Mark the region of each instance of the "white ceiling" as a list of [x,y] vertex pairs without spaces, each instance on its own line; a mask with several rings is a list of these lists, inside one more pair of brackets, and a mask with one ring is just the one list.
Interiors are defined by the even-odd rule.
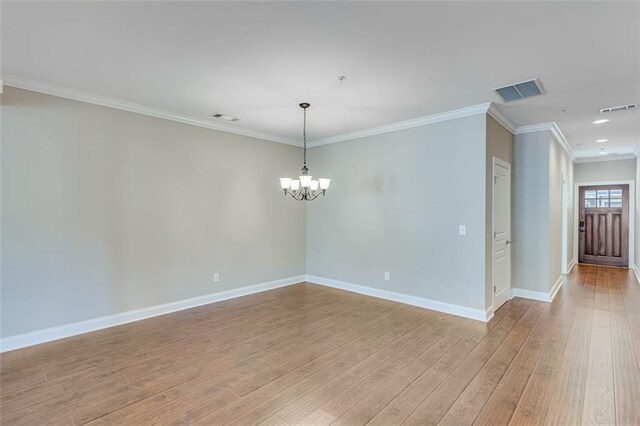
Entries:
[[[601,107],[640,102],[640,2],[401,2],[51,2],[2,1],[2,73],[131,102],[214,122],[208,115],[219,112],[240,118],[232,125],[298,140],[302,129],[299,102],[310,101],[308,135],[315,140],[482,103],[496,102],[499,110],[517,126],[556,121],[578,157],[596,156],[602,146],[614,154],[633,154],[640,144],[640,110],[608,114],[609,124],[592,125]],[[504,105],[492,91],[493,87],[539,77],[548,94]],[[603,145],[594,141],[603,137],[610,140]],[[340,75],[348,76],[344,82],[337,81]]]

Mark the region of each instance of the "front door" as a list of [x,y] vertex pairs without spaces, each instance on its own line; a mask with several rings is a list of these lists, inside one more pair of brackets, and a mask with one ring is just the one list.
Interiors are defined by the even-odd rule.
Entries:
[[495,157],[493,159],[493,189],[492,193],[493,225],[493,259],[494,311],[511,298],[511,193],[511,165]]
[[628,267],[628,243],[629,185],[608,185],[606,186],[588,186],[580,187],[579,196],[580,215],[579,224],[579,262],[584,263]]

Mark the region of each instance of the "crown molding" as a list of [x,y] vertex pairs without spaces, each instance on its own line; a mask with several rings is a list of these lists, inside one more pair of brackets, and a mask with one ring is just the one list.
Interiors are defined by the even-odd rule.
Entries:
[[531,125],[521,126],[517,127],[514,134],[521,134],[538,132],[543,131],[551,131],[551,129],[555,123],[553,122],[547,122],[545,123],[540,123]]
[[487,113],[491,103],[485,103],[478,105],[472,106],[435,114],[418,118],[384,125],[356,131],[321,139],[311,141],[306,146],[313,147],[340,142],[366,137],[378,135],[431,124],[481,114]]
[[541,123],[532,125],[522,126],[517,128],[514,134],[521,134],[537,132],[544,131],[549,131],[556,138],[559,143],[563,148],[569,157],[572,162],[575,162],[576,158],[572,150],[570,145],[560,129],[556,122],[548,122],[546,123]]
[[[0,81],[0,95],[2,84],[12,87],[97,105],[140,114],[224,132],[246,136],[263,140],[301,147],[301,142],[276,135],[249,129],[218,123],[214,123],[204,119],[177,113],[87,92],[63,87],[15,76],[5,74]],[[466,107],[413,119],[356,131],[321,139],[313,140],[306,143],[309,148],[412,128],[487,113],[512,133],[517,134],[532,131],[549,130],[548,123],[540,125],[517,127],[507,118],[502,114],[494,104],[489,102],[473,106]],[[564,140],[564,136],[559,136],[558,140]],[[556,133],[562,135],[558,128]]]
[[513,134],[514,134],[517,128],[508,118],[501,113],[494,103],[491,103],[488,109],[487,113],[492,117],[499,123]]
[[10,75],[2,75],[3,85],[41,93],[73,100],[135,113],[182,123],[204,128],[275,142],[296,146],[301,146],[300,142],[268,133],[217,123],[213,123],[204,119],[180,114],[125,101],[78,90],[66,88]]
[[571,146],[565,137],[557,124],[558,123],[553,122],[551,129],[552,134],[554,135],[566,152],[572,162],[575,161],[575,155],[572,150]]
[[584,163],[603,162],[614,161],[636,159],[636,155],[632,154],[623,154],[619,155],[611,155],[595,157],[590,157],[576,158],[573,162],[577,164]]

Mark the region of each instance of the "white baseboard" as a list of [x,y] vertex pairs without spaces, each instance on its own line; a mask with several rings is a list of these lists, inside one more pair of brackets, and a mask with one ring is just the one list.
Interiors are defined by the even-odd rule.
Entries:
[[637,265],[632,265],[632,268],[634,272],[636,278],[639,284],[640,284],[640,270],[639,270]]
[[551,289],[550,292],[549,302],[552,302],[556,296],[562,285],[563,281],[563,276],[561,275],[557,280]]
[[[0,353],[48,342],[103,329],[195,307],[296,284],[304,281],[379,298],[481,321],[488,322],[494,315],[493,305],[485,310],[477,309],[390,291],[309,275],[302,275],[244,287],[149,307],[139,309],[50,328],[4,338],[0,339]],[[518,294],[514,292],[514,296],[527,297]]]
[[270,290],[303,282],[306,277],[301,275],[220,292],[178,301],[139,309],[60,326],[8,337],[0,339],[0,353],[77,335],[110,327],[124,324],[144,319],[221,301]]
[[490,307],[486,309],[485,316],[486,320],[485,318],[484,322],[489,322],[494,316],[495,310],[494,312],[494,307],[492,304]]
[[550,293],[529,290],[527,289],[517,288],[513,287],[512,290],[512,296],[515,297],[523,298],[545,302],[549,302],[550,297]]
[[490,320],[493,315],[493,308],[491,307],[485,311],[485,310],[471,308],[400,293],[393,292],[356,284],[349,283],[321,277],[306,275],[306,281],[313,283],[370,296],[406,304],[455,315],[485,322]]
[[577,264],[576,259],[572,259],[567,269],[567,273],[568,275],[576,264]]
[[517,297],[546,302],[552,302],[562,285],[563,276],[560,276],[554,284],[549,292],[542,292],[519,288],[512,288],[512,296]]

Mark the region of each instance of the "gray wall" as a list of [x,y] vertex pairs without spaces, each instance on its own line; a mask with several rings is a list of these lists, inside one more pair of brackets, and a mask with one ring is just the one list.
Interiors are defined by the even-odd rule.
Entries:
[[640,161],[636,161],[635,180],[635,215],[635,235],[629,237],[631,238],[635,238],[634,247],[635,252],[634,253],[634,267],[637,268],[640,263],[640,183]]
[[637,183],[640,182],[640,161],[636,161],[635,185],[636,189],[635,198],[635,204],[633,213],[635,216],[635,235],[630,235],[629,238],[635,238],[634,247],[635,252],[634,255],[635,259],[632,259],[636,270],[640,264],[640,185]]
[[566,178],[568,194],[567,213],[567,227],[568,235],[566,240],[567,264],[571,262],[574,253],[573,244],[573,165],[568,155],[555,136],[551,134],[549,145],[549,223],[548,231],[549,239],[548,255],[549,259],[549,285],[553,286],[563,274],[562,259],[562,242],[563,198],[563,177]]
[[[491,157],[496,156],[513,165],[513,287],[547,292],[561,270],[559,237],[562,175],[573,176],[571,161],[548,131],[514,136],[490,117],[480,115],[310,149],[311,174],[333,178],[329,195],[306,205],[282,196],[277,178],[299,170],[301,149],[6,87],[2,99],[2,224],[1,299],[3,337],[306,273],[482,310],[491,305]],[[458,225],[467,225],[467,236],[458,236]],[[213,272],[221,272],[221,282],[212,284]],[[391,272],[391,281],[384,281],[384,271]]]
[[[493,232],[492,213],[493,203],[492,197],[493,181],[493,157],[496,157],[510,164],[513,164],[513,150],[514,136],[505,128],[489,115],[486,115],[486,144],[487,148],[486,157],[486,202],[485,225],[486,229],[485,238],[485,297],[486,309],[492,305],[493,297],[493,280],[492,276],[493,260],[492,252]],[[511,270],[513,283],[513,252]],[[512,207],[514,203],[513,196],[513,180],[512,183]],[[513,211],[512,214],[512,228],[511,233],[513,236]],[[513,166],[512,168],[512,181],[513,179]]]
[[515,135],[514,154],[514,217],[513,252],[514,278],[513,287],[542,292],[549,292],[548,280],[549,274],[548,254],[549,240],[548,234],[549,218],[549,150],[550,132],[544,131]]
[[529,290],[547,293],[562,275],[562,217],[563,177],[567,178],[568,200],[567,220],[568,234],[566,243],[567,249],[567,264],[571,262],[573,251],[573,165],[565,150],[550,131],[536,132],[516,135],[514,149],[515,187],[514,260],[515,276],[514,287]]
[[[299,170],[301,149],[6,87],[2,99],[2,336],[7,336],[301,274],[305,273],[305,205],[282,196],[277,178]],[[220,272],[221,282],[212,284],[212,273]]]
[[574,166],[574,180],[576,183],[589,182],[610,181],[631,180],[636,180],[636,159],[627,159],[625,160],[603,161],[584,163],[576,163]]
[[[332,180],[330,195],[307,205],[307,274],[319,276],[483,310],[485,306],[485,160],[486,117],[481,115],[313,148],[309,155],[312,174],[331,176]],[[467,236],[458,236],[458,224],[467,225]],[[384,271],[390,271],[391,281],[384,281]]]

